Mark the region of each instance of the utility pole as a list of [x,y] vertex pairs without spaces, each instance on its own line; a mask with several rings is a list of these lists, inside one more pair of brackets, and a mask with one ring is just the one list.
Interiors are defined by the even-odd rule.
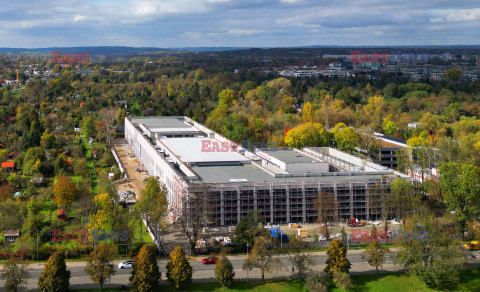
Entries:
[[[249,266],[247,266],[247,282],[249,282]],[[247,261],[248,259],[248,251],[249,245],[247,242],[246,247],[247,245]]]
[[279,227],[281,242],[281,249],[283,249],[283,234],[280,232],[282,232],[280,228],[281,227]]

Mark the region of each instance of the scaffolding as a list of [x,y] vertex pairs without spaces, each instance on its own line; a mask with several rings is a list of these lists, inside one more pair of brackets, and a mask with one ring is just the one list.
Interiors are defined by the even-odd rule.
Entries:
[[259,211],[267,223],[274,224],[301,223],[311,223],[317,221],[319,212],[317,202],[320,196],[334,196],[337,208],[338,220],[346,220],[350,218],[356,218],[360,220],[378,220],[383,214],[381,200],[390,195],[390,187],[393,176],[382,176],[378,178],[353,178],[349,180],[302,181],[247,184],[249,183],[217,184],[211,184],[208,192],[210,211],[208,223],[214,226],[228,226],[237,225],[250,211]]

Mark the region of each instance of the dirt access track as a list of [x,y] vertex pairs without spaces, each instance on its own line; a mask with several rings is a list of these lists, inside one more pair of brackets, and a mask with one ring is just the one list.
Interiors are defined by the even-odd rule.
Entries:
[[114,149],[123,165],[127,174],[128,178],[126,181],[124,180],[115,183],[117,190],[123,193],[129,190],[130,191],[136,194],[138,201],[141,191],[144,187],[144,180],[149,177],[142,164],[136,157],[134,153],[130,147],[124,139],[115,139],[113,145]]

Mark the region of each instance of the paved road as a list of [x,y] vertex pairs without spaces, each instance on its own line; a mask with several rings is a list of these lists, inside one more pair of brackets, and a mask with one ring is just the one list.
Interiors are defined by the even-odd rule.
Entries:
[[[70,281],[72,289],[87,288],[93,288],[97,287],[89,278],[84,270],[86,265],[86,262],[68,262],[67,267],[71,272],[71,279]],[[214,265],[203,265],[200,257],[195,260],[190,262],[194,272],[193,276],[195,282],[203,282],[214,281]],[[354,250],[349,252],[347,256],[352,264],[352,272],[372,272],[374,269],[367,264],[361,257],[361,251]],[[118,287],[122,285],[128,285],[131,269],[118,269],[118,264],[122,261],[115,261],[116,275],[112,277],[110,283],[105,286],[110,287]],[[39,264],[31,264],[29,267],[29,278],[25,287],[31,290],[36,289],[38,280],[44,268],[44,263]],[[291,263],[287,255],[280,255],[283,266],[275,271],[275,273],[266,276],[268,278],[283,278],[292,276],[291,269]],[[242,256],[235,256],[229,257],[235,270],[237,279],[247,279],[247,272],[242,269],[243,263],[246,256]],[[312,253],[310,258],[315,266],[314,269],[319,270],[324,269],[324,264],[327,258],[325,252],[320,252],[316,253]],[[162,278],[165,279],[167,260],[159,260],[158,264],[162,273]],[[395,267],[391,262],[390,257],[384,267],[387,271],[394,271],[399,270],[399,266]],[[261,275],[257,269],[249,271],[248,275],[250,279],[259,279]],[[0,285],[3,286],[3,280]],[[167,283],[164,279],[163,283]]]

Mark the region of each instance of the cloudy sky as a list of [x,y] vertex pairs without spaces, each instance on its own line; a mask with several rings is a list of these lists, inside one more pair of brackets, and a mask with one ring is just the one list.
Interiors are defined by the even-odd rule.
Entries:
[[480,1],[476,0],[309,0],[27,0],[0,0],[0,47],[94,46],[99,45],[147,46],[158,47],[215,46],[275,47],[280,46],[330,45],[419,45],[480,44]]

